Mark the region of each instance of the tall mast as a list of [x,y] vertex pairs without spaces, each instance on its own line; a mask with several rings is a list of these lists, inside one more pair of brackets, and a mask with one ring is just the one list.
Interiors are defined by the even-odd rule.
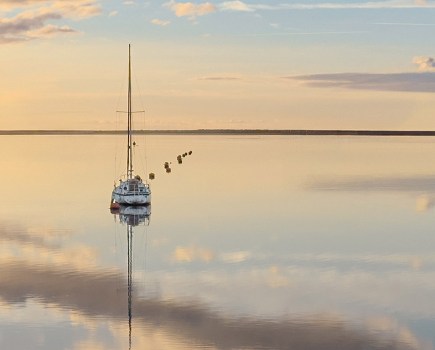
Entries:
[[131,45],[129,43],[129,63],[128,86],[128,144],[127,167],[127,171],[128,179],[131,179],[133,174],[133,161],[132,138],[132,112],[131,89],[131,52],[130,54],[131,49]]

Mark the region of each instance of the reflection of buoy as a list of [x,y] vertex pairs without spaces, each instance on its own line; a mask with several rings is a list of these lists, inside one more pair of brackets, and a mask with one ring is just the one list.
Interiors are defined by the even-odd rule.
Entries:
[[154,173],[150,173],[149,175],[149,179],[151,180],[155,179],[155,174]]
[[171,173],[171,168],[167,167],[166,170],[167,173]]
[[192,153],[192,151],[189,151],[188,154],[191,155]]
[[183,162],[181,158],[179,159],[178,160],[178,164],[182,164]]

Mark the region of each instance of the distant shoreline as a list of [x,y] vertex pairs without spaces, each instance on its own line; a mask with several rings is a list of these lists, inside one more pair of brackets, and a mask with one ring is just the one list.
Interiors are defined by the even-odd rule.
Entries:
[[[289,135],[324,136],[435,136],[435,131],[401,130],[310,130],[306,130],[298,129],[294,130],[268,129],[193,129],[189,130],[140,130],[134,131],[134,134],[151,135],[224,135],[247,136],[251,135],[262,136],[284,136]],[[0,136],[5,136],[46,135],[125,135],[127,131],[105,130],[0,130]]]

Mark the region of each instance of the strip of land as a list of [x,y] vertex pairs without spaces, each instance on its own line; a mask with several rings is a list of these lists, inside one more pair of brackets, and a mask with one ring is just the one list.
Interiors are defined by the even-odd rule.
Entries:
[[[270,135],[274,136],[285,135],[342,136],[435,136],[435,131],[401,130],[306,130],[298,129],[294,130],[270,129],[193,129],[189,130],[137,130],[133,132],[134,134],[155,135],[239,135],[237,136],[250,135],[265,136]],[[0,136],[11,135],[125,135],[127,131],[107,130],[0,130]]]

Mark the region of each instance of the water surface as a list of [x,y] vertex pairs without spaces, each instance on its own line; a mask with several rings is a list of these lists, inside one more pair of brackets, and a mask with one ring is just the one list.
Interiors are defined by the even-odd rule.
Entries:
[[[131,284],[128,273],[128,225],[108,211],[113,182],[123,170],[125,144],[122,136],[1,136],[0,146],[4,151],[0,159],[3,201],[0,217],[0,348],[11,349],[395,349],[433,349],[435,342],[435,163],[431,161],[435,154],[435,139],[428,138],[280,136],[246,137],[214,136],[151,136],[137,139],[136,169],[156,173],[156,179],[151,182],[153,194],[149,224],[132,227]],[[190,150],[194,152],[179,165],[176,156]],[[164,161],[172,162],[170,175],[165,173]]]

